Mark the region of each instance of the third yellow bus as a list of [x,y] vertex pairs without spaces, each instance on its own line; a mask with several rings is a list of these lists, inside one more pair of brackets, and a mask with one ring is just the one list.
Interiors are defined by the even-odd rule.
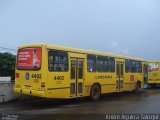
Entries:
[[147,70],[149,71],[148,74],[148,85],[149,85],[153,88],[154,88],[158,85],[160,85],[160,70],[159,65],[160,67],[160,61],[152,61],[148,62],[149,69]]

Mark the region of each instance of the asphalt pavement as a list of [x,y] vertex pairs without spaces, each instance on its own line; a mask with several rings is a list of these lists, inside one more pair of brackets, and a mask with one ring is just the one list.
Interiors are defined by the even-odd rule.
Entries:
[[66,120],[75,119],[79,120],[90,119],[97,120],[101,119],[105,120],[106,116],[106,115],[121,114],[159,114],[160,112],[160,87],[153,89],[150,88],[146,89],[142,92],[135,93],[131,92],[116,93],[103,95],[100,100],[96,101],[92,101],[88,98],[73,99],[69,100],[55,99],[49,99],[33,98],[21,101],[14,101],[6,103],[2,103],[0,104],[0,108],[1,118],[7,118],[7,117],[19,119],[36,119],[40,120],[44,119],[57,120]]

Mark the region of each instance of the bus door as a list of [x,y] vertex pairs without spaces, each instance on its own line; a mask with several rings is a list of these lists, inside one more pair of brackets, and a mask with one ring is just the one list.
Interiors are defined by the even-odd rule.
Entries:
[[84,70],[84,59],[78,58],[71,58],[70,61],[71,68],[70,71],[70,96],[72,97],[76,97],[83,96],[83,86]]
[[148,73],[149,65],[145,64],[144,65],[144,88],[147,88],[148,84]]
[[123,90],[124,82],[124,63],[120,62],[116,62],[116,91],[122,91]]

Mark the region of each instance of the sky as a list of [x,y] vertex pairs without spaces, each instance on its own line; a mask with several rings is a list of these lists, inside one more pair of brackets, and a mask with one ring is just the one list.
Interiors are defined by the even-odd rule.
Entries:
[[116,53],[129,56],[143,58],[149,60],[160,60],[160,0],[0,0],[0,47],[3,47],[15,49],[19,46],[27,44],[36,43],[56,44],[57,45],[71,47],[104,52]]

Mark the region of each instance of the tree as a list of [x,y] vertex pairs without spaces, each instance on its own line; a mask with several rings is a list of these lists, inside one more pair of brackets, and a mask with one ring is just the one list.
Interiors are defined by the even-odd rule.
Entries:
[[15,70],[16,56],[12,54],[7,52],[8,53],[0,53],[0,76],[4,76],[11,77],[12,81],[13,80],[15,79],[14,75],[15,77]]

